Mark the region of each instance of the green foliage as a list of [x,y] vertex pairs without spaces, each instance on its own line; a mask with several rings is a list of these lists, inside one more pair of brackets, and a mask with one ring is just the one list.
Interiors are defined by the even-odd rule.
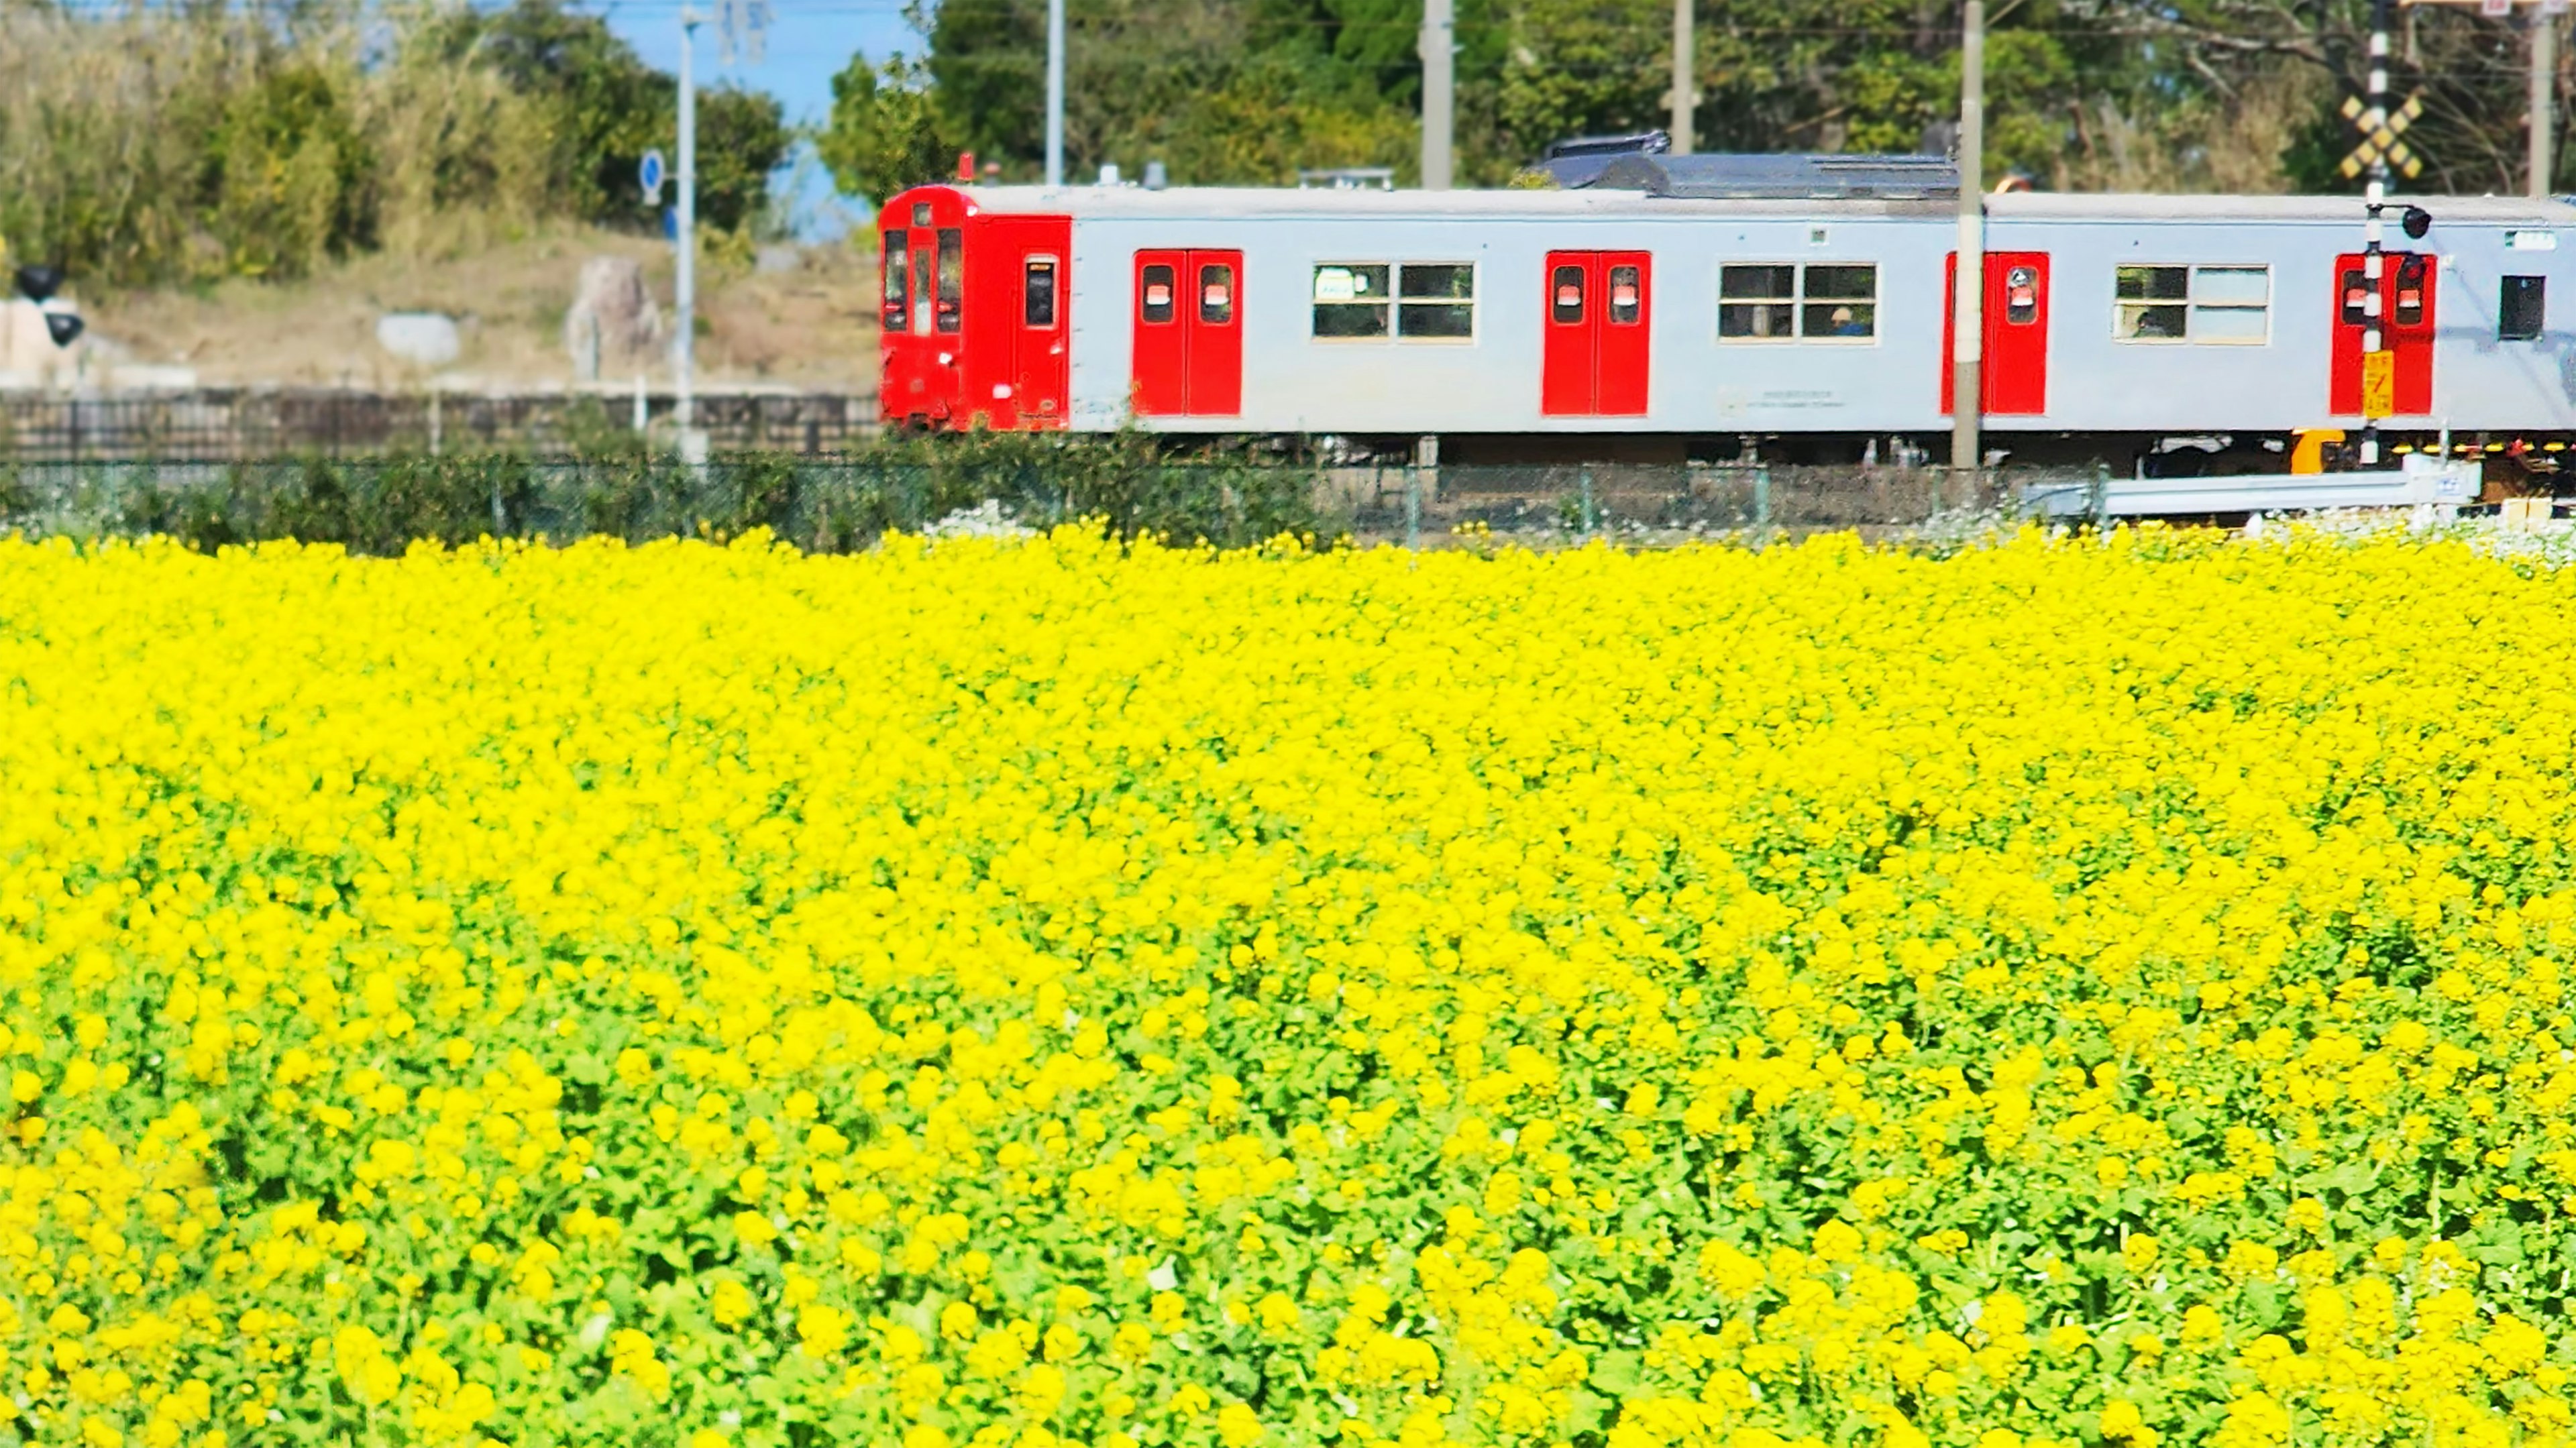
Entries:
[[899,56],[876,66],[864,56],[857,56],[832,80],[833,104],[827,125],[816,146],[837,187],[846,194],[879,199],[940,176],[956,149],[948,143],[945,117],[934,102],[924,68]]
[[373,161],[342,88],[331,73],[308,60],[283,64],[233,94],[211,139],[211,161],[220,171],[211,219],[218,234],[233,239],[225,270],[251,276],[308,272],[331,253],[367,241],[373,224],[363,189]]
[[[655,217],[635,181],[643,153],[659,147],[670,157],[676,145],[676,80],[650,66],[598,16],[567,9],[562,0],[517,0],[507,9],[488,12],[460,9],[440,16],[441,46],[458,64],[489,63],[520,94],[548,111],[556,141],[551,182],[570,211],[586,219],[614,224],[651,225]],[[758,213],[766,197],[767,176],[783,161],[793,139],[776,98],[730,85],[702,90],[698,104],[698,214],[703,223],[728,231],[740,228]]]
[[[767,200],[769,177],[783,162],[794,139],[778,99],[766,93],[725,85],[703,91],[698,98],[696,163],[698,174],[696,211],[700,224],[729,232],[743,232],[759,217]],[[636,190],[630,169],[627,190]]]
[[204,470],[140,464],[0,465],[0,531],[163,534],[204,550],[280,538],[340,544],[356,552],[394,556],[418,538],[456,545],[486,536],[567,539],[602,534],[638,541],[677,535],[733,536],[760,527],[812,551],[844,551],[869,546],[889,530],[915,531],[988,503],[1026,527],[1090,519],[1121,540],[1150,536],[1239,546],[1322,529],[1311,470],[1240,452],[1175,453],[1141,435],[1079,440],[1031,433],[893,438],[858,456],[824,460],[747,452],[694,468],[643,448],[604,425],[576,429],[571,455],[539,460],[516,454],[395,455],[359,459],[305,458]]
[[[79,282],[118,285],[305,273],[329,258],[384,246],[410,254],[449,244],[482,223],[508,228],[548,215],[643,227],[654,222],[633,181],[643,151],[673,145],[676,86],[593,16],[567,9],[563,0],[520,0],[498,11],[398,3],[371,12],[351,0],[304,0],[274,9],[192,5],[114,10],[0,6],[0,234],[15,255],[64,261]],[[794,140],[775,97],[720,87],[701,95],[700,217],[718,230],[741,231],[764,211],[768,179]]]
[[491,66],[516,93],[544,107],[554,142],[550,178],[567,210],[586,219],[642,224],[650,219],[635,182],[637,164],[646,150],[670,146],[675,81],[650,67],[597,16],[567,10],[559,0],[516,0],[509,8],[487,12],[462,7],[437,17],[435,43],[452,66]]
[[[2059,0],[2008,0],[1991,8],[1987,174],[2020,168],[2056,189],[2271,191],[2352,183],[2334,169],[2354,137],[2332,109],[2360,80],[2366,0],[2283,7],[2246,0],[2119,0],[2078,6]],[[1416,153],[1421,0],[1071,0],[1067,148],[1071,171],[1164,160],[1176,183],[1275,183],[1306,167],[1387,163],[1409,178]],[[1701,148],[1749,151],[1912,151],[1957,108],[1956,7],[1913,0],[1733,0],[1698,6],[1696,135]],[[1670,0],[1458,0],[1458,172],[1469,184],[1504,185],[1553,139],[1665,126],[1670,82]],[[872,196],[941,174],[956,151],[969,148],[1016,180],[1035,175],[1041,146],[1044,0],[914,0],[920,55],[879,65],[861,58],[846,72],[828,143],[843,185]],[[2428,109],[2409,137],[2433,168],[2409,190],[2518,190],[2522,39],[2505,26],[2450,6],[2412,12],[2396,70],[2400,93],[2422,84]]]

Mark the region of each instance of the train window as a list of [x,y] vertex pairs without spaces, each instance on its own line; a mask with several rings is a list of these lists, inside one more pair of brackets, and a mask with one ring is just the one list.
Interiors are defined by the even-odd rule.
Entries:
[[1235,306],[1234,268],[1223,264],[1204,264],[1199,268],[1199,319],[1202,324],[1223,325],[1232,322]]
[[909,265],[908,239],[905,233],[896,231],[885,234],[883,242],[883,297],[882,326],[885,331],[899,333],[907,328],[907,272]]
[[1576,265],[1555,267],[1551,280],[1550,291],[1550,313],[1552,321],[1559,324],[1578,324],[1584,319],[1585,273],[1583,266]]
[[935,323],[938,332],[957,333],[961,327],[962,285],[962,230],[951,228],[936,232],[937,262],[937,281]]
[[2370,312],[2369,307],[2372,290],[2366,273],[2359,268],[2343,271],[2340,280],[2340,319],[2344,326],[2363,326],[2368,323]]
[[916,334],[928,334],[931,325],[932,253],[928,247],[915,245],[910,250],[912,264],[911,317]]
[[2188,330],[2188,340],[2205,343],[2263,344],[2268,338],[2269,268],[2262,266],[2195,266],[2190,281],[2191,311]]
[[1053,328],[1056,324],[1058,301],[1056,257],[1039,256],[1026,259],[1024,266],[1024,325],[1033,328]]
[[2503,341],[2534,341],[2541,337],[2545,327],[2545,277],[2509,275],[2501,278],[2501,294],[2498,315],[2498,340]]
[[1138,296],[1141,321],[1153,324],[1170,323],[1176,313],[1175,293],[1176,285],[1176,269],[1168,264],[1152,264],[1141,268]]
[[1475,269],[1472,264],[1405,264],[1398,268],[1396,333],[1399,338],[1439,340],[1473,339],[1475,316]]
[[2262,344],[2268,339],[2269,269],[2263,266],[2124,265],[2115,269],[2114,338],[2125,341],[2183,341],[2203,343]]
[[1802,269],[1801,335],[1810,339],[1866,339],[1875,336],[1875,296],[1876,268],[1874,264],[1811,264]]
[[1797,268],[1784,264],[1732,264],[1721,267],[1719,318],[1719,336],[1726,339],[1788,339],[1794,335],[1794,300]]
[[931,226],[933,219],[933,209],[928,202],[916,202],[912,208],[912,225],[925,228]]
[[2189,270],[2188,266],[2128,265],[2116,267],[2114,337],[2120,340],[2184,340],[2188,323]]
[[1390,266],[1383,264],[1328,263],[1314,267],[1312,297],[1312,336],[1325,339],[1384,338],[1391,334]]
[[1613,325],[1634,325],[1640,322],[1644,314],[1644,301],[1640,267],[1633,265],[1619,265],[1610,268],[1608,278],[1608,318]]

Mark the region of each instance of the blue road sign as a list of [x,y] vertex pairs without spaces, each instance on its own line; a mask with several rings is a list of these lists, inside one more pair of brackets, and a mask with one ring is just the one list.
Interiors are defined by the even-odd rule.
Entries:
[[642,156],[639,167],[639,178],[643,190],[649,202],[658,202],[666,171],[665,160],[659,150],[649,150]]

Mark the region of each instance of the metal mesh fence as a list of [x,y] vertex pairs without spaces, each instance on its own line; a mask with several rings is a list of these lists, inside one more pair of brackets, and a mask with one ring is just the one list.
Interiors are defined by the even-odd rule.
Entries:
[[[537,453],[582,450],[634,432],[639,399],[627,393],[547,393],[492,396],[437,392],[391,394],[339,389],[241,388],[108,397],[0,396],[0,456],[23,461],[146,460],[165,463],[253,460],[291,454],[351,456],[402,450],[472,452],[508,448]],[[695,397],[692,418],[719,451],[757,450],[828,456],[861,447],[877,433],[874,396],[833,394],[715,393]],[[648,426],[667,422],[675,402],[669,394],[650,394],[639,400]]]
[[0,462],[0,526],[35,535],[172,535],[201,548],[287,536],[392,554],[419,538],[458,543],[483,536],[528,538],[730,536],[760,527],[813,552],[864,548],[888,531],[1001,532],[1092,519],[1118,533],[1241,546],[1287,534],[1432,546],[1495,535],[1540,547],[1599,539],[1648,545],[1748,534],[1789,537],[1848,528],[1876,537],[1972,532],[2023,516],[2032,479],[1954,478],[1937,469],[1682,465],[1322,467],[1246,462],[1164,461],[1117,452],[1094,456],[1068,451],[1054,457],[917,454],[895,459],[743,455],[692,465],[656,458],[546,460],[504,455],[301,459],[255,463]]

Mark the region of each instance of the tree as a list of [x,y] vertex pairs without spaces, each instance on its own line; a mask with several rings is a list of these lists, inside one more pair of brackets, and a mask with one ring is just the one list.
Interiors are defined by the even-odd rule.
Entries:
[[[506,8],[486,12],[463,6],[443,13],[444,43],[456,64],[471,58],[498,68],[515,90],[548,106],[556,122],[555,180],[568,210],[592,220],[638,227],[654,225],[657,213],[645,202],[635,180],[643,153],[658,148],[670,155],[676,147],[676,78],[650,66],[598,16],[567,10],[562,0],[517,0]],[[758,213],[766,198],[767,177],[784,159],[793,139],[776,98],[728,86],[702,91],[699,104],[699,216],[705,223],[730,231]]]
[[905,188],[940,176],[958,148],[949,142],[946,119],[938,107],[926,69],[899,56],[876,66],[860,55],[832,79],[833,103],[827,125],[815,147],[840,191],[877,202]]
[[696,212],[701,223],[729,232],[742,229],[759,216],[766,200],[770,176],[783,162],[795,138],[774,95],[722,85],[702,92],[698,98],[696,157],[697,168]]

